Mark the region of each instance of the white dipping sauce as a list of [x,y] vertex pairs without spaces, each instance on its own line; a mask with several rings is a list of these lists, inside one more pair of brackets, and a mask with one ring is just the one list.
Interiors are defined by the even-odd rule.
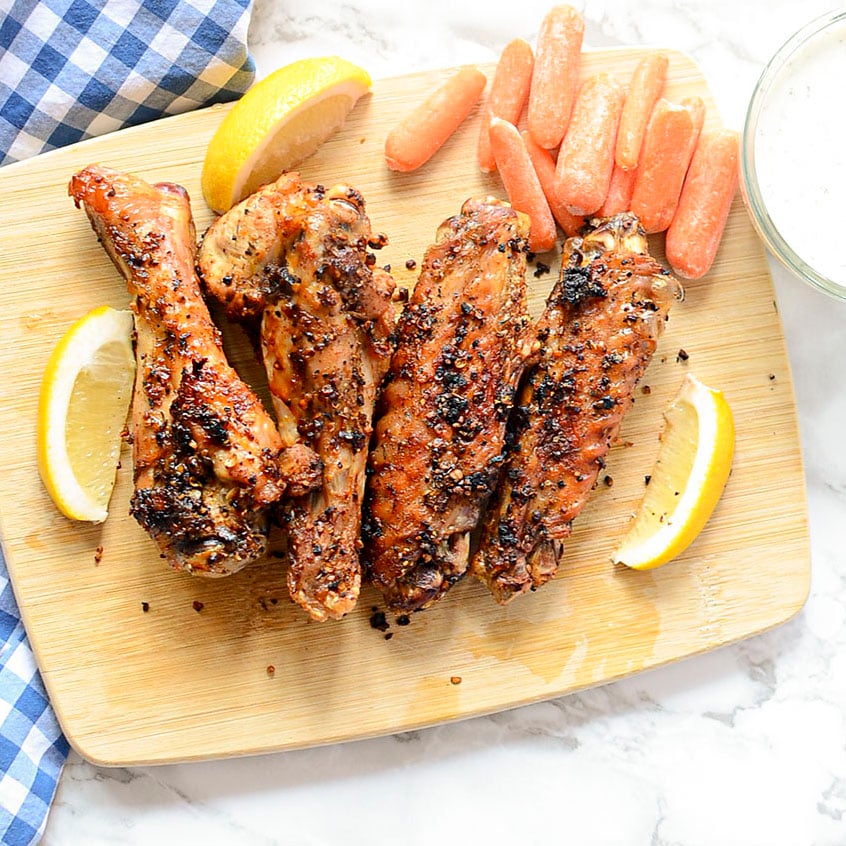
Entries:
[[839,222],[846,213],[846,53],[846,21],[840,20],[801,45],[774,77],[759,114],[754,139],[755,168],[762,200],[777,231],[801,260],[828,279],[846,289],[846,246]]

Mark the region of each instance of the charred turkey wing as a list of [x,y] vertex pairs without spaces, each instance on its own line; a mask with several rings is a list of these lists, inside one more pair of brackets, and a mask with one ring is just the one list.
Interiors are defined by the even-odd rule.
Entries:
[[68,190],[78,206],[83,206],[106,251],[126,279],[135,316],[137,372],[130,423],[134,454],[135,489],[131,502],[131,512],[157,543],[163,555],[174,568],[203,575],[227,575],[261,556],[267,550],[268,506],[280,498],[288,481],[280,473],[281,440],[272,420],[259,401],[226,361],[219,333],[210,318],[194,268],[195,236],[188,195],[182,187],[168,183],[151,185],[134,176],[93,165],[74,175]]
[[361,506],[375,398],[393,349],[392,278],[376,266],[369,250],[385,240],[372,234],[361,194],[346,185],[325,189],[301,181],[296,174],[285,174],[216,221],[205,237],[199,255],[200,271],[210,292],[225,304],[230,317],[259,327],[260,344],[280,431],[285,444],[301,438],[322,460],[321,485],[309,495],[295,500],[286,516],[289,545],[288,585],[291,596],[315,621],[342,617],[356,605],[361,580],[360,549]]
[[501,464],[507,420],[526,352],[523,348],[528,321],[525,278],[528,219],[500,201],[488,198],[467,200],[460,213],[444,222],[425,257],[417,284],[399,322],[398,342],[380,404],[366,497],[364,535],[370,577],[383,593],[391,610],[416,611],[438,600],[467,570],[470,532],[477,525],[482,507],[494,487]]
[[538,362],[528,372],[513,416],[514,443],[484,522],[481,543],[472,560],[472,573],[489,587],[497,601],[503,604],[522,592],[538,587],[555,575],[562,541],[570,535],[572,522],[584,507],[623,419],[632,402],[634,388],[649,363],[673,299],[682,297],[681,285],[648,254],[645,235],[635,215],[623,214],[597,222],[589,233],[566,241],[560,278],[551,293],[536,329]]

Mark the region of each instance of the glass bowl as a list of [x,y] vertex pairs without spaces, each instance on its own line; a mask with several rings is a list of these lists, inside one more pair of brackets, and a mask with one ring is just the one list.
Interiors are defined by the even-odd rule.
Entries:
[[765,68],[753,92],[745,121],[740,160],[740,187],[758,233],[778,260],[814,287],[840,299],[846,299],[846,240],[840,222],[846,210],[846,129],[846,10],[841,9],[813,20],[791,37],[777,52]]

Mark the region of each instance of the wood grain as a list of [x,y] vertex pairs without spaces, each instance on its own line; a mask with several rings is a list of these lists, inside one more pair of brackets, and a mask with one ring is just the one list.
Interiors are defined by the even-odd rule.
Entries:
[[[310,624],[285,596],[284,562],[276,558],[225,580],[210,582],[168,572],[150,541],[127,514],[131,483],[130,457],[125,452],[108,521],[101,527],[74,524],[59,516],[37,478],[34,442],[37,396],[43,367],[54,344],[76,318],[97,304],[127,305],[126,289],[65,190],[71,173],[95,160],[151,179],[184,183],[193,198],[200,233],[212,218],[201,199],[199,179],[205,146],[227,107],[217,107],[92,140],[0,171],[4,207],[0,246],[0,426],[0,528],[16,595],[50,695],[68,739],[84,757],[104,765],[155,763],[265,752],[395,732],[502,709],[595,685],[729,643],[786,621],[803,605],[809,586],[809,548],[804,483],[789,365],[764,254],[741,203],[736,200],[715,266],[706,279],[687,285],[687,299],[676,307],[645,380],[652,392],[639,395],[606,468],[613,485],[601,483],[568,542],[559,579],[501,609],[476,582],[461,583],[437,606],[400,627],[389,617],[391,640],[368,623],[378,597],[367,588],[355,613],[339,623]],[[496,176],[481,175],[475,163],[478,111],[427,166],[413,174],[391,174],[382,162],[382,144],[389,127],[448,71],[378,81],[352,114],[345,128],[300,169],[305,176],[325,183],[346,180],[363,190],[374,226],[392,239],[378,260],[392,265],[400,287],[414,284],[406,259],[420,260],[439,223],[475,193],[503,194]],[[611,566],[608,555],[626,530],[657,450],[662,411],[687,371],[724,390],[737,416],[736,462],[724,496],[705,531],[680,559],[656,571],[641,573]],[[698,68],[682,54],[671,53],[669,97],[702,94],[709,105],[709,122],[719,119]],[[643,52],[627,49],[586,54],[584,73],[603,67],[627,75]],[[533,311],[539,311],[555,271],[530,280]],[[228,350],[255,375],[243,339],[229,331]],[[676,358],[682,346],[690,356],[685,363]]]

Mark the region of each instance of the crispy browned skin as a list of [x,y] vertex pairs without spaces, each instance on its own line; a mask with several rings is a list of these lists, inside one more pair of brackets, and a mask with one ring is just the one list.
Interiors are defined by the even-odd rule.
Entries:
[[473,574],[488,585],[497,601],[503,604],[522,592],[541,586],[556,574],[561,543],[570,534],[572,522],[584,507],[623,419],[632,402],[634,388],[650,360],[673,299],[683,296],[679,283],[648,254],[646,238],[635,216],[622,214],[598,223],[588,234],[566,241],[561,274],[536,328],[540,356],[522,385],[514,417],[515,441],[483,524],[483,535],[470,567]]
[[199,254],[201,272],[209,290],[224,303],[230,316],[247,323],[260,319],[261,348],[283,441],[301,438],[322,458],[322,484],[307,497],[295,500],[287,517],[289,557],[288,585],[291,597],[316,620],[341,618],[355,606],[361,582],[360,545],[361,508],[374,403],[393,348],[392,278],[376,266],[368,248],[381,245],[384,239],[372,235],[362,196],[353,188],[339,185],[329,190],[302,182],[296,174],[286,174],[220,218],[208,231]]
[[500,201],[488,198],[467,200],[460,212],[440,226],[435,243],[427,252],[415,290],[399,321],[398,345],[380,404],[381,414],[376,425],[365,508],[364,536],[371,580],[381,589],[392,611],[416,611],[438,600],[467,570],[470,531],[476,526],[484,503],[494,487],[502,458],[506,424],[526,352],[522,347],[528,322],[525,278],[528,219]]
[[130,424],[134,453],[135,488],[130,511],[153,538],[172,567],[203,575],[228,575],[264,554],[267,548],[268,506],[282,496],[287,481],[280,473],[281,440],[270,416],[226,361],[218,331],[210,319],[194,269],[195,237],[188,195],[182,187],[168,183],[151,185],[136,177],[94,165],[74,174],[68,190],[78,206],[82,204],[106,251],[127,280],[135,315],[137,370]]

